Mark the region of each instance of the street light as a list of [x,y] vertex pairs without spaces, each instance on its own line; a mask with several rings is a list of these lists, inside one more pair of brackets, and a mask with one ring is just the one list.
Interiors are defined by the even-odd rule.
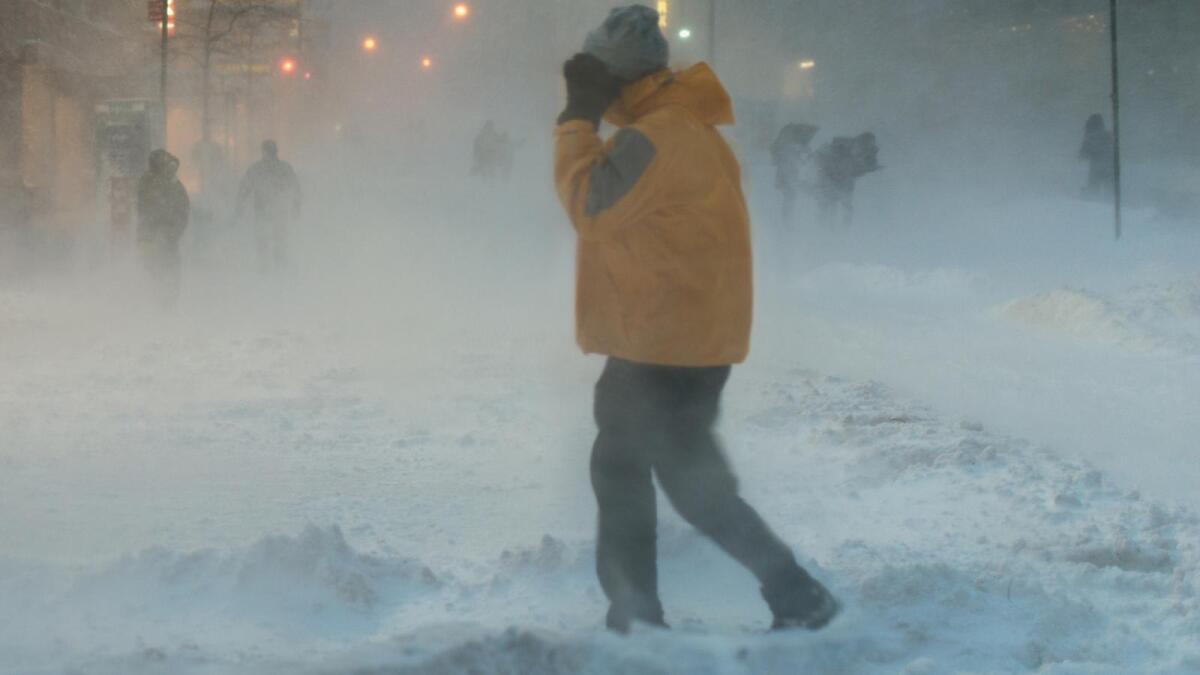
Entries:
[[279,66],[281,73],[287,76],[290,76],[294,74],[296,70],[297,64],[295,60],[291,58],[285,58],[280,61]]
[[456,20],[464,20],[470,16],[471,10],[469,5],[465,3],[458,3],[453,8],[453,14]]
[[692,36],[692,32],[689,28],[684,28],[678,31],[678,37],[682,40],[688,40]]
[[797,66],[801,70],[811,70],[815,68],[815,60],[806,59],[798,62]]
[[376,38],[372,36],[368,36],[363,39],[362,46],[363,51],[370,53],[375,52],[378,48],[378,42]]
[[[148,5],[151,19],[157,26],[160,31],[163,29],[163,4],[161,0],[149,0]],[[174,35],[176,27],[176,17],[175,0],[166,0],[165,10],[166,14],[166,28],[169,34]]]
[[432,69],[433,65],[433,59],[428,56],[423,56],[420,63],[422,69],[427,71]]

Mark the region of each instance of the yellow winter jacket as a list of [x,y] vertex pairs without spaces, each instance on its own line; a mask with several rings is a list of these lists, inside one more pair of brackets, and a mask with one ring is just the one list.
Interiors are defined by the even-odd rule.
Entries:
[[608,355],[642,363],[694,367],[739,364],[747,357],[752,315],[752,264],[749,222],[737,159],[714,126],[734,123],[731,99],[711,69],[703,63],[678,73],[662,70],[627,86],[605,117],[621,129],[605,143],[590,122],[577,120],[564,123],[556,129],[555,176],[557,191],[578,234],[576,306],[577,339],[584,352]]

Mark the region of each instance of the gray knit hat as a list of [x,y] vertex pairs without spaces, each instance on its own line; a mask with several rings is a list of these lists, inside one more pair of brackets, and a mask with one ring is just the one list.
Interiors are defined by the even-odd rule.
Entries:
[[589,33],[584,42],[583,51],[594,56],[607,65],[612,74],[628,81],[632,81],[668,66],[669,46],[659,27],[659,13],[652,8],[640,5],[630,5],[613,9],[601,27]]

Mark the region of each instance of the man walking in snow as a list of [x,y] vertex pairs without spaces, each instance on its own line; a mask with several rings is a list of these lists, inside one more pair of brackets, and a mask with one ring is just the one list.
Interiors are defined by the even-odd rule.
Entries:
[[799,123],[789,123],[783,127],[770,148],[772,162],[776,170],[776,188],[781,193],[782,203],[782,224],[787,227],[792,225],[795,203],[803,185],[800,169],[811,160],[812,151],[809,146],[818,129],[815,125]]
[[268,272],[272,267],[280,268],[286,265],[288,234],[291,224],[299,215],[301,200],[300,185],[292,166],[279,158],[277,143],[271,139],[261,143],[262,159],[250,167],[241,183],[237,199],[236,215],[240,218],[249,203],[253,203],[255,220],[257,252],[261,271]]
[[157,285],[158,300],[164,308],[174,307],[179,296],[181,271],[180,242],[189,222],[190,200],[186,189],[177,176],[180,161],[166,150],[158,149],[150,153],[147,171],[139,179],[137,191],[138,224],[137,229],[138,247],[145,267]]
[[1106,128],[1103,117],[1099,113],[1090,115],[1085,124],[1084,136],[1079,155],[1081,159],[1089,163],[1088,181],[1084,192],[1085,196],[1096,198],[1112,198],[1115,169],[1113,134]]
[[816,192],[821,221],[829,227],[835,226],[840,211],[842,223],[848,226],[853,223],[854,215],[853,199],[857,180],[870,173],[879,170],[877,142],[873,133],[867,132],[852,138],[836,137],[817,151],[816,158],[818,177]]
[[[655,475],[680,514],[756,575],[774,616],[773,628],[822,628],[839,608],[829,592],[798,565],[792,552],[738,494],[737,482],[713,433],[722,391],[733,365],[747,357],[752,307],[750,230],[737,160],[715,127],[734,122],[730,98],[707,64],[676,73],[667,70],[668,46],[658,26],[658,12],[640,5],[614,9],[602,27],[588,35],[583,50],[564,65],[568,101],[556,131],[555,176],[557,191],[578,234],[577,338],[584,352],[607,355],[607,363],[596,387],[594,408],[599,431],[592,453],[591,474],[599,511],[596,571],[610,604],[606,622],[609,628],[625,633],[634,620],[665,627],[657,585]],[[604,142],[596,132],[602,116],[621,129]]]

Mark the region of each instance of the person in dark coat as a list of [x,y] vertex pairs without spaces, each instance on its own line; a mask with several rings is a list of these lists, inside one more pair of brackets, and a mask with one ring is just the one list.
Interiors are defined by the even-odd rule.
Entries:
[[288,235],[293,221],[299,217],[301,205],[301,191],[299,181],[291,164],[279,158],[277,143],[271,139],[262,143],[262,158],[248,169],[241,183],[237,199],[236,215],[240,220],[249,205],[253,205],[256,241],[260,270],[266,272],[274,268],[281,268],[286,264],[288,255]]
[[812,152],[809,146],[818,129],[815,125],[799,123],[789,123],[783,127],[770,149],[772,161],[776,170],[776,188],[781,192],[783,221],[786,225],[791,223],[796,200],[802,188],[801,168],[812,160]]
[[855,137],[836,137],[817,151],[816,160],[818,171],[816,194],[822,222],[830,226],[834,225],[839,213],[844,224],[849,226],[853,221],[853,197],[857,180],[868,173],[879,170],[877,142],[873,133],[867,132]]
[[1105,126],[1103,118],[1100,114],[1093,114],[1086,120],[1083,140],[1079,155],[1081,159],[1089,163],[1088,181],[1085,190],[1085,195],[1093,197],[1104,197],[1111,196],[1114,182],[1114,136]]
[[181,268],[180,242],[189,222],[190,202],[187,190],[177,176],[180,161],[164,149],[156,149],[149,155],[149,168],[140,178],[137,191],[138,220],[137,231],[138,247],[145,266],[158,285],[160,302],[166,307],[174,306],[179,296]]

